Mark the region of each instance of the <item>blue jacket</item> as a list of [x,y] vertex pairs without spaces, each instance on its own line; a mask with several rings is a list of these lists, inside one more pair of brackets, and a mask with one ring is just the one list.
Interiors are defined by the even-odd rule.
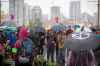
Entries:
[[31,39],[27,38],[27,39],[23,41],[22,47],[25,49],[26,53],[31,54],[32,54],[33,48],[33,43]]
[[8,35],[7,39],[11,41],[10,42],[9,45],[11,46],[15,46],[14,45],[16,41],[16,39],[17,39],[15,34],[12,33],[14,32],[10,32]]

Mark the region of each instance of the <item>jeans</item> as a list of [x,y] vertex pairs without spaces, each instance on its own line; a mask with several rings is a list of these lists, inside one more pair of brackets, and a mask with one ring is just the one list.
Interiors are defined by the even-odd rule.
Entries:
[[47,50],[47,57],[48,61],[50,56],[51,57],[51,61],[54,62],[54,48],[48,47]]
[[58,62],[63,63],[64,61],[64,48],[59,48],[58,53],[58,60],[57,58]]

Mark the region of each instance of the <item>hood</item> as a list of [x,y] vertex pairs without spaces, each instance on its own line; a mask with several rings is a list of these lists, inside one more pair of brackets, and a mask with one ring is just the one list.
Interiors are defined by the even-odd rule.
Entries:
[[28,29],[27,27],[21,27],[19,33],[19,39],[26,39],[28,35],[29,34]]

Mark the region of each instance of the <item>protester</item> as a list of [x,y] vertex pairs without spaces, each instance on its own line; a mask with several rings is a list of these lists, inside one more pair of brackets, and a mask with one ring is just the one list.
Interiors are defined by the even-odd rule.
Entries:
[[5,52],[5,51],[4,47],[2,43],[0,43],[0,66],[3,66],[4,62],[3,63]]
[[69,40],[70,40],[71,36],[71,35],[73,32],[73,30],[72,29],[68,29],[66,32],[66,39]]
[[16,41],[16,36],[15,32],[9,32],[8,35],[7,40],[9,40],[9,45],[12,47],[14,47],[14,45]]
[[54,62],[54,56],[55,44],[53,37],[53,33],[48,33],[47,38],[47,57],[48,61],[50,56],[51,57],[51,61]]
[[58,32],[54,32],[54,38],[56,50],[56,60],[58,57],[58,52],[59,48],[58,43],[59,45],[58,36]]
[[[44,59],[45,56],[43,55],[46,55],[45,51],[43,50],[45,45],[45,48],[47,48],[47,59],[45,60],[49,61],[51,59],[50,63],[55,63],[55,51],[56,53],[56,60],[59,66],[61,62],[62,63],[61,66],[65,66],[63,64],[65,63],[64,52],[65,46],[64,48],[65,44],[65,40],[66,40],[70,39],[68,38],[70,34],[74,31],[72,29],[68,29],[65,34],[64,30],[56,32],[52,30],[45,32],[46,31],[42,32],[35,32],[33,31],[29,32],[28,28],[24,26],[23,26],[19,28],[18,32],[9,31],[7,34],[7,38],[6,35],[3,31],[0,31],[0,60],[1,58],[0,63],[1,66],[2,66],[4,57],[5,57],[6,60],[8,59],[9,62],[9,60],[11,61],[15,61],[17,65],[18,66],[30,66],[36,62],[35,58],[39,55],[40,56]],[[67,61],[66,62],[68,66],[93,66],[97,65],[94,63],[96,62],[95,59],[93,52],[94,51],[81,51],[77,53],[77,52],[70,49],[68,53],[69,53],[67,57]],[[7,55],[8,52],[11,55]],[[41,59],[39,58],[41,57],[37,58],[37,60]],[[6,56],[7,56],[9,57],[6,58]],[[12,56],[13,53],[13,58]],[[16,34],[17,32],[17,36]],[[65,35],[66,33],[66,37]],[[42,63],[42,60],[41,61]]]
[[75,51],[70,50],[68,56],[67,61],[67,65],[70,66],[76,66],[76,63],[77,55]]
[[42,32],[40,32],[39,37],[40,37],[39,40],[40,44],[39,42],[40,45],[38,46],[39,48],[39,54],[41,54],[42,56],[43,52],[43,47],[45,44],[45,34]]
[[63,32],[60,32],[58,36],[58,52],[59,62],[64,63],[64,44],[65,36]]
[[[19,49],[18,50],[18,54],[17,52],[18,57],[17,61],[19,58],[21,57],[19,57],[22,52],[23,54],[23,50],[25,50],[25,56],[27,57],[28,55],[28,57],[31,62],[29,63],[33,62],[31,61],[32,57],[33,47],[33,43],[31,39],[27,37],[29,36],[28,28],[24,27],[22,27],[19,32],[19,33],[18,37],[19,35],[17,42],[16,40],[15,48]],[[19,62],[20,62],[20,61],[19,60]]]

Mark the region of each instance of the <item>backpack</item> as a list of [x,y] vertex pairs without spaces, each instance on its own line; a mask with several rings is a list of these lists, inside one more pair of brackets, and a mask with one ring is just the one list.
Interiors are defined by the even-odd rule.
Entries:
[[[18,58],[18,61],[21,63],[29,63],[31,60],[33,49],[33,43],[31,39],[27,38],[27,39],[22,41],[21,43],[23,43],[21,45],[20,54]],[[24,57],[23,55],[24,53]]]
[[32,56],[33,48],[33,43],[31,39],[28,38],[22,42],[22,50],[25,50],[25,54],[30,56],[31,54]]

